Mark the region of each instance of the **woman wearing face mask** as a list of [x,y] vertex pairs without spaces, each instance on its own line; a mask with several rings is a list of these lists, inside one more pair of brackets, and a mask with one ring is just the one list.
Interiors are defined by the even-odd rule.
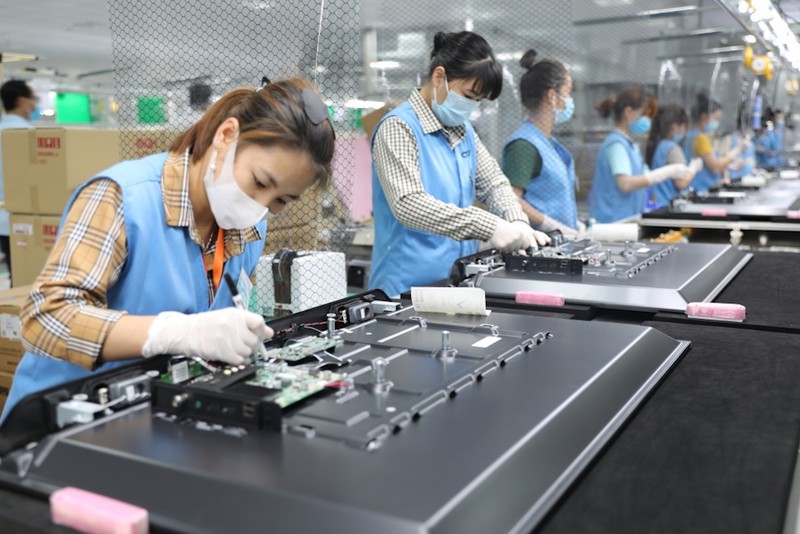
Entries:
[[578,220],[575,196],[576,180],[574,158],[552,135],[554,126],[568,122],[574,113],[571,76],[562,63],[551,59],[536,61],[536,51],[528,50],[521,59],[520,64],[526,71],[521,78],[520,87],[522,104],[528,112],[528,120],[511,136],[504,149],[503,156],[503,171],[509,179],[522,207],[530,222],[537,228],[545,232],[559,230],[562,234],[574,236],[585,230],[585,225]]
[[[423,87],[413,90],[409,99],[384,117],[376,129],[372,142],[373,170],[373,203],[375,230],[370,287],[383,289],[390,295],[396,295],[411,288],[446,278],[454,260],[477,251],[477,240],[489,240],[494,247],[504,250],[518,250],[545,243],[550,239],[531,228],[503,172],[479,140],[468,120],[483,98],[496,99],[502,90],[502,68],[485,39],[471,32],[441,33],[435,35],[427,82]],[[486,204],[491,213],[472,205],[476,197]]]
[[760,168],[773,169],[783,166],[784,162],[782,155],[783,147],[783,130],[784,126],[783,115],[781,111],[774,112],[769,108],[763,118],[765,125],[756,140],[756,145],[757,163]]
[[[651,169],[657,169],[672,164],[686,165],[686,159],[681,146],[682,141],[688,126],[688,115],[682,106],[672,104],[660,107],[652,124],[646,147],[646,159],[649,163]],[[676,196],[691,183],[695,173],[703,163],[698,160],[686,170],[683,176],[664,181],[650,188],[651,194],[654,198],[657,207],[669,205],[670,199]]]
[[237,89],[225,95],[209,109],[201,120],[177,138],[168,152],[117,164],[79,187],[66,206],[56,243],[21,315],[24,347],[28,350],[18,368],[5,408],[4,416],[24,395],[117,366],[136,358],[165,354],[188,354],[232,364],[242,364],[271,333],[261,316],[233,307],[231,292],[221,279],[224,272],[235,280],[252,275],[263,247],[267,216],[279,212],[314,182],[327,180],[334,148],[334,134],[324,102],[309,83],[299,78],[267,84],[259,90]]
[[685,164],[672,164],[653,170],[649,170],[633,137],[644,135],[650,130],[651,119],[643,113],[648,99],[639,87],[629,87],[620,92],[616,98],[605,99],[595,107],[603,118],[614,116],[615,128],[607,137],[601,146],[596,165],[594,181],[589,197],[590,216],[600,223],[609,223],[640,214],[644,211],[646,204],[646,189],[669,179],[680,179],[689,171]]
[[702,158],[703,166],[696,174],[691,184],[695,190],[701,192],[708,191],[711,186],[721,181],[723,171],[737,159],[742,151],[748,147],[746,140],[734,147],[723,157],[719,158],[712,148],[711,143],[711,137],[719,127],[722,111],[721,105],[715,101],[710,101],[706,95],[701,93],[697,95],[697,100],[692,109],[693,128],[688,132],[683,144],[684,155],[688,158]]

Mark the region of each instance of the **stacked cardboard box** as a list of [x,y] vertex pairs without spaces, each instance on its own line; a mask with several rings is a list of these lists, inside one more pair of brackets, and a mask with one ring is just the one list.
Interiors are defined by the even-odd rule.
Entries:
[[21,340],[21,327],[20,314],[32,286],[23,286],[0,292],[0,412],[8,395],[16,368],[25,352]]
[[315,250],[331,248],[340,245],[336,240],[341,240],[349,216],[347,208],[341,199],[335,186],[331,184],[325,187],[311,187],[295,202],[288,204],[280,214],[269,221],[263,254],[274,253],[283,248],[289,248],[297,250]]
[[13,286],[31,284],[37,277],[54,244],[61,215],[69,198],[78,186],[97,173],[119,161],[119,132],[115,130],[68,128],[37,128],[33,129],[11,129],[2,131],[2,157],[5,207],[10,213],[10,236]]

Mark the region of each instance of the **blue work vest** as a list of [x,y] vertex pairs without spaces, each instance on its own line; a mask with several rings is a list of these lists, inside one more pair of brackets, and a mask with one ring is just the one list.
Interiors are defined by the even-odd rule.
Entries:
[[[446,278],[453,263],[458,258],[475,253],[477,249],[477,242],[473,240],[460,242],[447,237],[405,227],[397,219],[392,212],[378,178],[373,160],[372,175],[373,205],[375,233],[369,287],[383,290],[390,296],[398,295],[414,286],[421,286]],[[420,178],[425,192],[440,201],[462,208],[472,207],[475,197],[476,155],[475,133],[470,124],[465,122],[466,137],[452,149],[441,130],[426,134],[411,104],[407,100],[385,116],[382,122],[390,117],[397,117],[410,127],[416,139],[419,153]]]
[[[651,192],[655,198],[655,207],[661,207],[669,205],[669,201],[681,192],[675,185],[673,179],[669,179],[650,187]],[[658,144],[654,153],[652,161],[652,169],[663,167],[667,165],[667,155],[672,148],[679,145],[673,141],[668,139],[663,139]]]
[[547,215],[565,225],[577,230],[577,210],[575,196],[575,185],[576,181],[574,160],[570,153],[554,139],[547,139],[539,128],[527,120],[509,139],[506,146],[518,139],[523,139],[535,147],[542,159],[542,167],[539,176],[531,180],[523,198],[540,212]]
[[[99,177],[111,178],[122,190],[124,218],[127,241],[127,256],[118,280],[107,291],[108,308],[127,312],[131,315],[155,315],[164,311],[174,311],[189,314],[232,306],[232,296],[226,284],[220,284],[212,304],[209,306],[208,282],[201,247],[191,239],[189,227],[168,226],[164,209],[161,178],[167,154],[161,153],[138,160],[119,163],[82,185],[72,196],[62,217],[61,230],[70,207],[81,190]],[[134,360],[106,363],[91,371],[63,360],[48,358],[27,352],[18,366],[3,414],[3,418],[18,401],[28,394],[130,363]],[[223,273],[228,273],[237,281],[242,269],[251,277],[260,256],[263,245],[263,238],[245,245],[243,254],[229,258],[225,263]],[[256,225],[263,237],[266,231],[266,221]]]
[[638,146],[632,140],[618,132],[615,131],[609,134],[601,146],[598,156],[593,185],[589,195],[589,206],[590,216],[600,223],[608,223],[642,213],[645,207],[646,199],[646,192],[642,189],[625,193],[620,190],[613,175],[608,158],[608,149],[614,143],[621,143],[625,149],[631,164],[632,177],[644,174],[645,170],[645,165]]
[[[702,169],[696,173],[690,185],[694,189],[699,192],[704,192],[709,190],[710,186],[715,184],[721,180],[721,173],[714,173],[706,166],[704,161]],[[698,129],[694,128],[688,132],[683,145],[683,150],[687,160],[690,161],[694,156],[692,149],[692,145],[695,138],[702,133]],[[716,152],[713,152],[715,159],[717,156]]]
[[781,167],[784,163],[783,159],[780,154],[774,155],[768,152],[782,152],[782,129],[774,129],[772,130],[765,130],[760,136],[756,137],[755,142],[757,145],[767,151],[757,153],[757,161],[759,167]]

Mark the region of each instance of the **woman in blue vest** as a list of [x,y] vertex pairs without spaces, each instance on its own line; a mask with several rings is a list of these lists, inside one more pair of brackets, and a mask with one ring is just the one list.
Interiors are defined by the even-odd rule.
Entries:
[[238,89],[226,94],[209,109],[201,120],[177,138],[168,152],[121,163],[102,172],[78,188],[66,206],[56,244],[21,313],[23,341],[27,352],[18,367],[3,416],[25,395],[118,366],[135,358],[166,354],[188,354],[236,365],[244,362],[271,333],[261,316],[233,307],[231,291],[221,280],[224,273],[236,280],[252,276],[263,246],[267,219],[303,193],[313,182],[327,179],[333,154],[334,134],[325,105],[311,84],[299,78],[265,84],[260,90]]
[[708,191],[709,187],[723,180],[723,171],[729,166],[736,161],[742,151],[748,147],[748,143],[744,141],[733,147],[725,156],[720,158],[712,148],[711,137],[719,128],[722,112],[722,107],[718,102],[711,100],[704,94],[700,93],[692,110],[693,127],[687,134],[683,144],[684,153],[687,159],[702,158],[703,166],[696,174],[691,184],[692,188],[700,192]]
[[645,163],[634,137],[647,134],[651,125],[651,119],[644,114],[647,98],[644,92],[638,87],[629,87],[620,92],[616,98],[609,98],[599,103],[596,107],[602,118],[614,117],[615,129],[607,136],[600,149],[597,160],[594,181],[589,197],[590,216],[600,223],[609,223],[641,214],[646,206],[646,189],[669,179],[682,178],[687,171],[687,165],[672,164],[651,171]]
[[544,232],[559,230],[562,234],[574,236],[585,230],[585,225],[578,220],[575,196],[576,180],[574,159],[568,150],[552,136],[553,126],[570,121],[574,111],[571,76],[562,63],[551,59],[536,60],[536,50],[528,50],[521,59],[520,64],[525,70],[520,82],[520,89],[522,104],[528,112],[528,119],[508,140],[503,153],[503,171],[509,179],[524,211],[532,225]]
[[[376,128],[371,144],[373,160],[373,205],[375,232],[370,281],[370,287],[383,289],[390,295],[397,295],[415,286],[425,285],[446,278],[454,260],[477,251],[477,240],[487,240],[500,250],[518,250],[548,242],[547,236],[532,229],[500,167],[480,141],[468,120],[483,99],[494,100],[501,94],[503,77],[502,68],[485,39],[471,32],[436,33],[426,84],[412,91],[410,98],[385,116]],[[476,197],[488,207],[488,212],[473,205]]]
[[782,155],[783,149],[783,131],[784,127],[783,112],[779,110],[774,112],[769,108],[764,117],[765,126],[756,138],[756,145],[757,163],[760,168],[772,169],[783,166],[784,162]]
[[[687,164],[681,145],[682,140],[685,135],[689,120],[684,108],[675,104],[669,104],[660,107],[652,124],[646,147],[646,159],[651,169],[658,169],[670,164]],[[668,206],[670,199],[678,195],[681,191],[689,186],[696,171],[690,166],[683,176],[662,182],[653,186],[650,190],[656,207]],[[697,169],[703,163],[699,161],[693,162]]]

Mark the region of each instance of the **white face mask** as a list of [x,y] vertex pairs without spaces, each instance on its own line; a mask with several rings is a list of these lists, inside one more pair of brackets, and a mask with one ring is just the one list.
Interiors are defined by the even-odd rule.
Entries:
[[233,229],[242,230],[255,225],[262,220],[269,219],[272,215],[267,207],[263,206],[244,192],[237,183],[234,173],[234,160],[236,151],[237,141],[234,139],[225,157],[219,177],[215,179],[215,162],[217,154],[216,148],[213,152],[204,179],[207,194],[212,212],[219,227],[228,230]]

